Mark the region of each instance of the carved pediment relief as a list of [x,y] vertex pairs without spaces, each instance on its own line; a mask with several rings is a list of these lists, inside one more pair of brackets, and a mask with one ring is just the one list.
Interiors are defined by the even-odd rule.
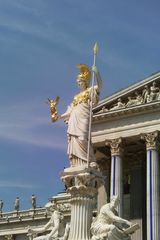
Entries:
[[[153,102],[160,101],[160,73],[159,73],[155,75],[159,77],[154,78],[154,75],[150,81],[146,81],[144,80],[140,82],[131,86],[116,94],[116,98],[115,98],[113,93],[113,98],[112,100],[112,96],[103,101],[103,104],[100,104],[99,107],[95,108],[94,111],[95,114],[110,112],[119,110],[129,108],[133,106],[152,103]],[[140,83],[144,82],[143,83],[143,84]]]

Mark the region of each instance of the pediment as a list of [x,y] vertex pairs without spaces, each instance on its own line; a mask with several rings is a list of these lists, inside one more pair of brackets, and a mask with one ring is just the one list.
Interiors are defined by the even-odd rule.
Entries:
[[103,114],[103,116],[106,112],[108,116],[109,113],[113,114],[112,113],[123,111],[123,112],[128,110],[129,109],[135,109],[135,107],[140,108],[141,106],[145,107],[151,105],[155,103],[160,103],[160,72],[158,72],[126,88],[115,93],[99,102],[99,103],[94,109],[93,108],[94,116]]

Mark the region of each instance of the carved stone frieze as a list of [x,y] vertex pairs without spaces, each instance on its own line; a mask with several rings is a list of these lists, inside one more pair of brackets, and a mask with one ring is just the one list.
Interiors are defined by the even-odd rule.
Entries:
[[147,150],[152,149],[157,149],[158,143],[158,131],[153,132],[144,134],[141,134],[141,139],[145,140],[146,144],[146,146]]
[[110,109],[110,110],[114,110],[122,108],[126,107],[125,106],[125,102],[124,104],[121,99],[120,97],[117,101],[117,103],[113,105]]
[[116,111],[116,110],[129,108],[133,106],[137,106],[143,104],[151,103],[156,101],[160,101],[160,86],[158,82],[156,83],[155,81],[151,83],[146,85],[135,91],[130,93],[130,94],[128,93],[113,101],[113,103],[110,103],[102,106],[102,110],[101,108],[98,113],[102,113]]
[[61,212],[65,212],[70,211],[71,207],[70,203],[60,203],[62,204],[57,204],[58,208]]
[[111,155],[120,155],[122,152],[122,138],[116,138],[118,139],[107,140],[105,144],[111,148]]

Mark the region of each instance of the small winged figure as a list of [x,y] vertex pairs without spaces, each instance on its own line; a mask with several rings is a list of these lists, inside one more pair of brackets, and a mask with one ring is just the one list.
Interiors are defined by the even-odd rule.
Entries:
[[48,98],[47,104],[51,107],[50,108],[51,118],[52,122],[56,122],[58,119],[57,105],[59,102],[60,98],[58,95],[55,100],[53,99]]

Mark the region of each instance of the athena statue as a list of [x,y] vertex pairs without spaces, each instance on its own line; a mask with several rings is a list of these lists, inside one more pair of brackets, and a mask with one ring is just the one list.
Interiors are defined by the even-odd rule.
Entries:
[[[100,90],[101,90],[102,83],[100,75],[96,66],[92,67],[92,71],[93,71],[96,77],[96,83],[94,86],[90,86],[91,72],[90,68],[85,64],[78,64],[77,66],[80,70],[80,74],[78,75],[76,80],[78,85],[80,89],[79,93],[75,95],[72,102],[65,113],[60,116],[68,125],[68,129],[67,133],[68,137],[68,153],[71,164],[72,167],[82,165],[87,165],[87,149],[88,145],[89,127],[90,109],[91,103],[94,107],[98,103],[99,99]],[[90,146],[89,162],[95,162],[95,157],[93,151],[92,144]]]

